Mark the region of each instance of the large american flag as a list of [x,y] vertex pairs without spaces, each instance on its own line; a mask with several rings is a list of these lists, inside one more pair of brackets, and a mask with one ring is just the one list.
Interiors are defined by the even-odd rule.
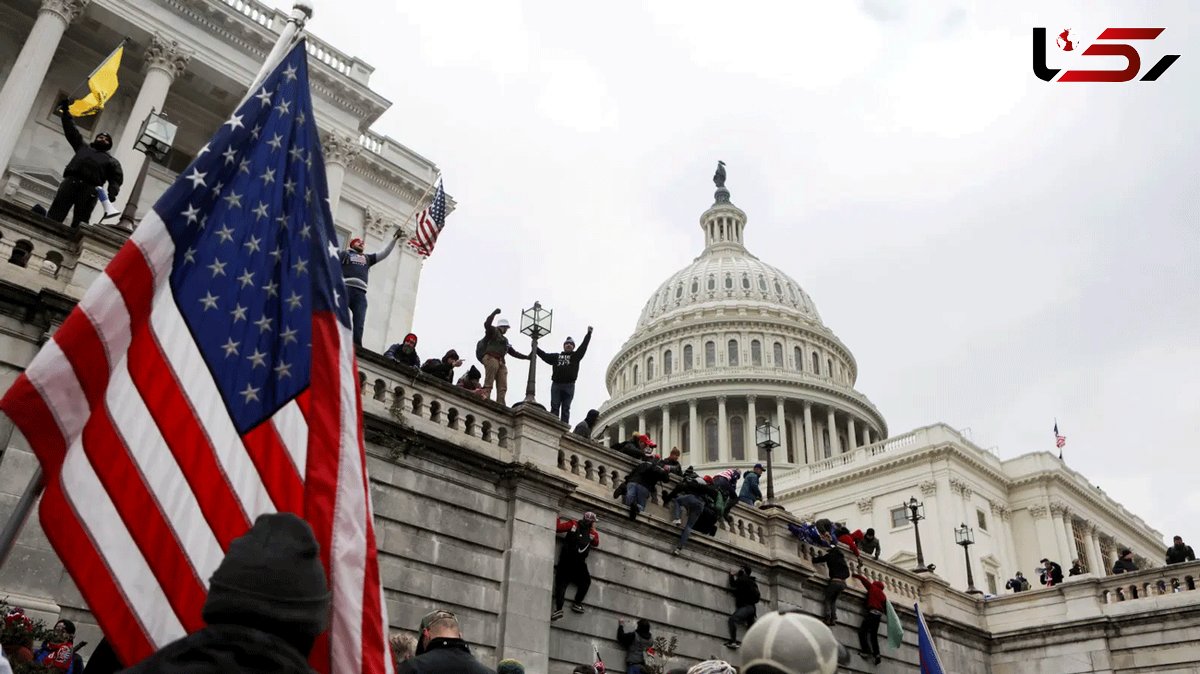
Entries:
[[320,146],[311,103],[305,47],[301,41],[221,127],[161,199],[0,403],[32,445],[48,480],[40,511],[41,525],[123,662],[135,663],[162,646],[204,626],[201,613],[210,577],[233,539],[245,533],[259,514],[286,510],[302,515],[315,529],[333,595],[330,628],[315,647],[310,663],[321,672],[392,672],[361,433],[356,365]]
[[431,255],[441,232],[445,225],[446,209],[445,196],[442,182],[439,180],[435,194],[430,206],[425,209],[417,216],[414,236],[408,241],[408,245],[425,258]]

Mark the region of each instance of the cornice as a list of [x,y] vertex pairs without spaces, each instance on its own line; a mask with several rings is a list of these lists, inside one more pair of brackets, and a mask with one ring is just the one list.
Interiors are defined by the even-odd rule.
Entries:
[[184,73],[192,55],[191,51],[182,47],[178,41],[166,37],[157,31],[152,35],[150,43],[144,53],[144,59],[148,68],[156,68],[164,71],[174,80]]
[[[1157,543],[1161,542],[1152,537],[1147,530],[1149,526],[1142,518],[1123,508],[1119,509],[1104,499],[1099,498],[1089,490],[1082,489],[1075,481],[1067,478],[1064,474],[1054,471],[1039,471],[1011,481],[1009,487],[1010,491],[1016,489],[1033,485],[1047,485],[1054,484],[1063,486],[1082,502],[1094,507],[1109,517],[1111,522],[1128,527],[1128,533],[1132,533],[1132,537],[1140,536]],[[1130,521],[1131,517],[1136,518],[1136,524]],[[1074,508],[1069,510],[1078,513]]]
[[54,15],[68,25],[81,15],[92,0],[43,0],[40,4],[40,12]]

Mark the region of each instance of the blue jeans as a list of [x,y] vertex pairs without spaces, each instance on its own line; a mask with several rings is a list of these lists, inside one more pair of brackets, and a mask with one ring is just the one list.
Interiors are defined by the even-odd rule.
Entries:
[[644,670],[643,665],[639,664],[632,664],[627,666],[626,674],[644,674]]
[[347,301],[349,310],[352,316],[352,323],[353,341],[356,346],[361,346],[366,317],[367,307],[367,291],[347,285]]
[[685,547],[691,531],[695,525],[702,513],[704,508],[704,502],[699,496],[692,494],[685,494],[676,498],[675,502],[678,507],[685,508],[689,514],[680,537],[679,548]]
[[644,485],[634,482],[630,482],[627,486],[625,501],[625,506],[630,506],[636,504],[639,512],[644,512],[647,501],[650,495],[649,491]]
[[575,390],[575,383],[552,383],[551,388],[551,414],[559,416],[561,420],[569,425],[570,419],[570,409]]

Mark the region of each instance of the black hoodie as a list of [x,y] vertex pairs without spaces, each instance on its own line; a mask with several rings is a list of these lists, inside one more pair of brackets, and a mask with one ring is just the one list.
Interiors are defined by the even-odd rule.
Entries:
[[577,381],[580,362],[583,358],[590,342],[591,332],[589,331],[583,339],[579,347],[570,352],[548,353],[538,349],[537,354],[543,361],[552,366],[552,382],[571,384]]
[[830,579],[839,579],[843,581],[850,577],[850,572],[844,556],[839,548],[835,547],[830,549],[826,553],[816,556],[811,560],[815,563],[823,563],[827,565],[828,572]]
[[107,191],[110,199],[115,199],[123,183],[123,173],[120,163],[105,150],[96,147],[96,143],[86,144],[69,114],[64,114],[61,119],[65,136],[75,153],[63,172],[64,178],[72,178],[93,186],[103,186],[108,183]]

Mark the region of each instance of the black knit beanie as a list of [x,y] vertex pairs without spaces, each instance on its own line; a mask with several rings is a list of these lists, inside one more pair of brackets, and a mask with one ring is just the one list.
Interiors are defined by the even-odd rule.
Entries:
[[329,617],[330,594],[315,537],[309,524],[293,513],[262,514],[246,534],[232,542],[225,557],[211,578],[209,592],[202,614],[207,624],[237,624],[273,634],[287,641],[307,656],[316,637],[326,629]]

